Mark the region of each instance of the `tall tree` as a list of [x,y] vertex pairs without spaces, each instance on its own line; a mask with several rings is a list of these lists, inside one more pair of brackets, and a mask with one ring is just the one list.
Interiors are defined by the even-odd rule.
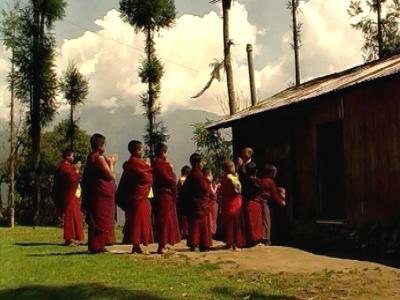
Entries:
[[[351,18],[357,20],[352,25],[354,29],[361,31],[364,37],[365,41],[362,49],[364,54],[364,59],[367,61],[371,61],[375,59],[384,58],[400,52],[400,0],[355,0],[350,2],[350,6],[348,12]],[[376,13],[376,17],[371,17],[370,12]]]
[[[148,90],[147,95],[142,96],[142,103],[145,108],[148,121],[147,132],[145,138],[147,142],[150,158],[154,158],[154,147],[156,140],[165,137],[165,125],[161,122],[156,122],[156,117],[160,112],[160,104],[158,100],[160,95],[161,87],[161,79],[164,72],[162,62],[157,56],[155,46],[154,35],[163,28],[170,28],[175,24],[176,16],[176,12],[175,5],[173,0],[120,0],[120,11],[124,20],[134,27],[136,32],[143,32],[145,35],[145,45],[146,58],[142,63],[139,73],[142,82],[148,85]],[[161,131],[161,135],[156,133]]]
[[74,134],[76,125],[74,119],[74,113],[77,106],[84,103],[89,91],[89,83],[87,78],[81,74],[76,64],[70,63],[60,83],[60,86],[65,98],[70,106],[70,125],[68,135],[70,142],[70,147],[73,151],[74,147]]
[[3,39],[3,43],[7,49],[11,52],[10,63],[11,61],[11,70],[8,77],[10,93],[10,110],[9,133],[9,139],[10,149],[8,161],[8,194],[7,217],[7,225],[12,228],[14,227],[15,211],[15,85],[16,81],[15,66],[15,50],[18,44],[17,37],[17,31],[20,19],[19,14],[21,8],[19,1],[13,1],[10,5],[9,9],[1,11],[2,18],[1,27],[1,32]]
[[40,191],[41,181],[40,158],[41,132],[41,103],[45,98],[45,91],[42,86],[43,81],[46,70],[49,66],[49,62],[43,59],[43,54],[49,50],[45,46],[46,33],[51,32],[56,21],[62,19],[65,13],[66,2],[63,0],[31,0],[33,11],[33,50],[32,54],[33,62],[32,104],[31,125],[32,151],[32,162],[34,174],[33,181],[33,206],[34,211],[33,218],[33,223],[37,225],[40,207]]
[[222,2],[223,22],[223,35],[224,57],[224,67],[226,74],[228,94],[230,115],[236,114],[237,103],[236,105],[236,98],[234,82],[233,75],[232,63],[231,54],[231,46],[234,44],[230,38],[230,11],[232,4],[233,0],[214,0],[210,3]]

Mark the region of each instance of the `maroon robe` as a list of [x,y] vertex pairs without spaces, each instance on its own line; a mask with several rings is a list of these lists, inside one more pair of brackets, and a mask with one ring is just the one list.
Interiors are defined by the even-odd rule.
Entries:
[[230,179],[225,174],[221,180],[220,194],[221,200],[221,227],[222,239],[228,247],[232,246],[243,247],[245,244],[245,239],[243,229],[243,223],[241,205],[242,207],[242,199],[240,194],[235,189],[235,187]]
[[59,215],[63,216],[64,238],[65,242],[70,242],[74,240],[79,241],[83,241],[84,239],[83,225],[80,211],[79,200],[76,196],[76,194],[80,181],[80,176],[70,162],[63,160],[60,165],[55,176],[55,180],[53,192],[53,196]]
[[163,249],[166,244],[173,245],[180,242],[180,238],[179,229],[176,211],[176,176],[173,171],[172,166],[166,160],[160,159],[156,159],[152,165],[154,182],[153,185],[153,189],[157,210],[156,208],[155,221],[157,235],[156,236],[156,240],[159,244],[159,248]]
[[117,203],[125,211],[126,219],[124,229],[124,243],[130,243],[137,247],[141,244],[146,246],[153,242],[153,235],[151,223],[151,207],[148,198],[151,188],[153,180],[151,167],[141,159],[132,156],[124,165],[124,171],[120,180],[117,192]]
[[184,198],[182,194],[182,188],[186,178],[182,177],[178,179],[177,188],[177,195],[176,208],[178,216],[179,227],[181,236],[183,238],[187,238],[189,229],[188,220],[185,214],[184,209]]
[[208,250],[212,245],[212,236],[210,228],[210,195],[209,197],[210,188],[208,183],[200,168],[194,168],[187,178],[182,188],[182,193],[185,215],[187,216],[189,224],[189,233],[187,241],[188,246],[192,248],[198,247],[202,250]]
[[100,165],[99,159],[101,155],[98,151],[94,151],[88,155],[87,162],[83,175],[82,186],[82,205],[86,213],[86,221],[89,227],[88,234],[88,245],[89,251],[95,253],[104,252],[105,250],[104,246],[110,242],[110,238],[113,234],[114,228],[115,206],[115,182],[114,178],[104,172]]

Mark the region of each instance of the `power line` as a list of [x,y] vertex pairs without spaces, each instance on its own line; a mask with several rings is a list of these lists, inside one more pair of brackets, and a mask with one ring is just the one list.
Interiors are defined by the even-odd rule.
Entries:
[[[117,43],[135,50],[141,52],[142,54],[143,49],[134,46],[113,38],[99,33],[82,26],[73,22],[66,20],[62,20],[65,22],[76,27],[80,28],[80,29],[88,31],[101,37],[112,41]],[[165,58],[163,58],[163,60],[170,63],[181,67],[196,73],[199,71],[195,69],[169,59]]]

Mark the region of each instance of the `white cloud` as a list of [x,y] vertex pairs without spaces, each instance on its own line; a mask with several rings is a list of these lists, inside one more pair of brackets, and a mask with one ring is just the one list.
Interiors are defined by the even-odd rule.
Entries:
[[[96,33],[86,32],[79,37],[71,40],[65,40],[58,52],[57,63],[60,74],[71,60],[79,64],[82,72],[90,78],[90,91],[87,105],[108,107],[127,106],[134,111],[140,109],[139,95],[147,90],[140,81],[137,74],[143,54],[144,38],[141,33],[136,34],[132,27],[122,21],[117,10],[111,10],[100,20],[95,21],[100,28]],[[226,99],[226,82],[215,83],[204,96],[196,100],[189,99],[202,88],[209,78],[209,64],[216,58],[221,58],[223,54],[222,45],[222,23],[221,16],[213,11],[202,16],[184,15],[179,18],[174,28],[160,33],[156,39],[157,52],[164,62],[166,72],[162,82],[161,102],[165,110],[179,107],[204,109],[213,112],[222,113],[218,99]],[[302,5],[301,22],[304,23],[302,36],[301,61],[302,76],[304,80],[347,68],[362,62],[360,49],[363,41],[361,35],[352,28],[346,11],[350,0],[338,0],[334,1],[314,0]],[[248,100],[248,74],[245,48],[248,43],[255,44],[256,54],[268,51],[268,45],[257,44],[257,35],[272,32],[273,28],[257,28],[248,20],[248,12],[243,4],[236,2],[231,10],[231,36],[235,43],[233,50],[234,74],[238,97],[243,101]],[[259,98],[263,98],[288,86],[289,82],[293,80],[293,54],[289,44],[292,34],[288,31],[282,38],[282,56],[274,63],[263,67],[256,72],[256,79]],[[3,75],[4,64],[5,52],[0,50],[0,75]],[[4,116],[4,104],[3,94],[0,90],[0,117]],[[3,78],[0,78],[1,87]]]

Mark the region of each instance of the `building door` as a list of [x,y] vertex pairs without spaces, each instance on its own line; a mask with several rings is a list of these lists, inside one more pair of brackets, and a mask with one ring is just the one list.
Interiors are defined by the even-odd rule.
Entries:
[[345,192],[344,183],[344,154],[343,131],[343,124],[341,119],[317,125],[317,149],[319,189],[319,215],[320,219],[329,220],[344,220],[346,217]]

